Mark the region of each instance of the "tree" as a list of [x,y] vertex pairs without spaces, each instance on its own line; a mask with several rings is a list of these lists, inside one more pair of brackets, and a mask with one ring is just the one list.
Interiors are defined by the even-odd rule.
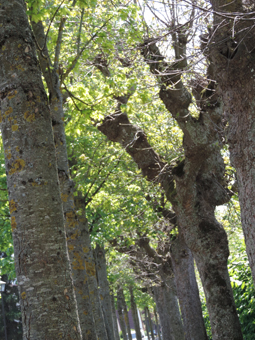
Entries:
[[246,242],[246,247],[253,278],[255,283],[255,240],[254,211],[254,180],[253,176],[254,168],[253,162],[254,138],[253,128],[255,115],[253,102],[254,82],[254,47],[255,31],[253,23],[254,17],[254,5],[252,1],[245,1],[237,0],[230,4],[226,1],[210,1],[212,7],[213,25],[205,39],[212,39],[207,45],[205,40],[205,54],[212,66],[215,79],[217,81],[224,105],[225,117],[229,125],[227,129],[227,141],[229,145],[231,161],[237,172],[238,186],[243,230]]
[[57,172],[55,150],[49,108],[38,65],[31,30],[28,23],[24,1],[9,2],[2,2],[0,37],[1,45],[1,61],[0,74],[2,82],[1,89],[1,125],[7,175],[7,180],[14,245],[16,273],[20,289],[23,326],[24,337],[34,339],[69,337],[77,339],[81,338],[67,252],[62,207]]

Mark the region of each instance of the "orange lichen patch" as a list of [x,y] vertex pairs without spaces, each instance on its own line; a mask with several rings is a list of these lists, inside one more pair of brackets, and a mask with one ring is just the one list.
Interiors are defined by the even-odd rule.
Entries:
[[10,149],[9,149],[7,150],[6,151],[6,155],[7,159],[11,159],[12,155]]
[[13,112],[13,108],[11,107],[9,107],[5,112],[5,114],[6,116],[12,113]]
[[89,330],[85,333],[88,335],[92,334],[91,333],[91,331]]
[[100,299],[103,300],[104,299],[102,295],[100,293]]
[[13,232],[17,227],[16,219],[13,215],[11,218],[11,226]]
[[9,175],[11,175],[15,173],[24,169],[25,165],[25,161],[21,159],[17,159],[15,162],[13,162],[11,170],[9,171]]
[[17,203],[12,199],[11,201],[10,199],[9,205],[9,209],[11,214],[15,211],[17,211]]
[[13,132],[17,131],[19,128],[20,127],[16,124],[15,124],[11,126]]
[[24,116],[25,120],[29,122],[33,122],[35,119],[35,114],[33,113],[28,112],[30,111],[26,111],[24,114]]
[[77,221],[75,219],[75,213],[71,211],[72,212],[68,212],[67,211],[66,216],[67,227],[74,228],[76,227],[77,223]]
[[24,292],[21,293],[21,298],[24,299],[26,298],[26,293]]
[[90,247],[84,247],[82,248],[84,253],[88,253],[90,249],[88,248]]
[[83,295],[82,299],[88,299],[90,297],[87,295]]
[[58,107],[56,105],[54,108],[55,111],[58,111]]
[[75,250],[74,249],[74,245],[68,245],[68,249],[71,251]]
[[87,311],[83,311],[84,316],[85,315],[88,315],[88,312]]
[[71,298],[67,295],[65,295],[65,298],[68,300]]
[[20,150],[20,148],[18,146],[15,148],[18,153]]
[[83,270],[85,269],[83,264],[83,260],[79,253],[78,252],[74,252],[73,255],[74,255],[74,259],[72,263],[74,271],[75,270]]
[[68,196],[67,194],[63,194],[62,192],[61,196],[61,200],[64,202],[67,202]]
[[16,90],[9,92],[9,94],[7,96],[7,97],[9,100],[15,97],[17,93],[17,90]]
[[85,265],[86,271],[89,276],[95,276],[96,274],[95,266],[94,263],[92,263],[85,261]]

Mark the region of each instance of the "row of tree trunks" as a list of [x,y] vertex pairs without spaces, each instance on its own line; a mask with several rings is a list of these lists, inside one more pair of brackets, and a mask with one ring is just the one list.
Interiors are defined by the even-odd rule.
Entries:
[[194,261],[191,252],[184,241],[183,235],[180,231],[177,238],[171,241],[171,255],[176,283],[180,307],[182,312],[182,316],[185,327],[185,340],[200,340],[208,338],[203,320],[202,311],[198,288],[194,268]]
[[115,301],[113,292],[111,292],[111,301],[113,321],[114,331],[115,340],[120,340],[120,338],[118,328],[118,323],[116,311],[115,306]]
[[129,288],[130,296],[130,300],[132,315],[134,322],[136,335],[136,339],[138,340],[142,340],[142,337],[140,327],[138,315],[137,308],[133,292],[133,289],[131,285]]
[[1,63],[0,68],[1,122],[1,126],[5,155],[7,180],[14,245],[16,272],[20,290],[24,339],[36,340],[66,338],[81,339],[80,325],[78,320],[76,302],[74,295],[67,249],[62,206],[56,161],[55,147],[53,138],[51,116],[37,61],[31,30],[27,18],[25,3],[21,1],[2,1],[1,5],[0,20]]
[[109,340],[112,339],[114,340],[114,333],[113,318],[112,316],[113,314],[111,301],[109,284],[107,278],[107,268],[105,256],[105,251],[103,247],[98,244],[97,244],[95,249],[94,252],[94,257],[96,265],[97,277],[100,295],[101,305],[102,307],[105,324],[106,329],[108,337]]
[[[182,230],[185,241],[192,252],[197,264],[206,296],[212,329],[214,339],[242,339],[241,329],[235,306],[227,268],[227,260],[229,255],[227,237],[223,228],[216,220],[214,214],[215,206],[229,201],[228,191],[224,187],[224,164],[220,152],[220,138],[214,125],[219,123],[219,116],[222,111],[222,107],[216,95],[210,96],[207,100],[203,99],[204,106],[200,109],[200,118],[196,119],[191,116],[188,109],[191,102],[191,96],[183,84],[176,69],[174,78],[169,80],[169,76],[161,77],[161,84],[160,97],[169,111],[178,123],[184,134],[183,146],[185,153],[185,161],[180,162],[175,168],[164,163],[150,146],[143,131],[130,123],[126,114],[122,113],[119,106],[115,113],[105,118],[99,128],[111,141],[119,142],[122,146],[132,157],[148,180],[160,182],[178,217],[178,222]],[[149,39],[142,48],[142,52],[153,73],[158,74],[172,74],[171,66],[164,62],[156,45],[153,41]],[[165,87],[173,83],[179,85],[173,90]],[[179,43],[183,44],[182,35]]]

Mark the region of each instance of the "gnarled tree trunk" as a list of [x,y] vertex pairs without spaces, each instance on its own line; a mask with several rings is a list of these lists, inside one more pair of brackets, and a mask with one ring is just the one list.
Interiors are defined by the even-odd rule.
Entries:
[[[225,114],[222,118],[227,120],[229,124],[227,131],[227,141],[229,145],[230,155],[231,162],[235,168],[237,173],[239,198],[243,231],[245,236],[246,248],[254,282],[255,283],[255,210],[254,202],[255,198],[254,164],[255,134],[254,126],[255,118],[255,108],[254,93],[255,89],[254,74],[254,65],[255,61],[254,48],[255,30],[253,17],[254,3],[250,2],[250,14],[244,7],[246,2],[240,0],[229,3],[225,0],[211,0],[214,12],[214,28],[210,37],[212,44],[208,44],[206,51],[206,55],[211,62],[213,69],[215,79],[218,82],[224,105]],[[222,12],[230,17],[225,20],[224,28],[221,24],[221,16],[216,14]],[[239,19],[243,16],[244,20]]]

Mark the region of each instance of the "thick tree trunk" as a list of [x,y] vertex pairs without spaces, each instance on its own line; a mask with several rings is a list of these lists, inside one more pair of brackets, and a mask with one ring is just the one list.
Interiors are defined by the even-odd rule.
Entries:
[[105,322],[107,334],[109,340],[112,339],[114,340],[114,330],[112,318],[112,313],[110,292],[109,285],[107,277],[107,268],[105,256],[105,249],[97,244],[95,249],[94,252],[94,256],[96,264],[97,277],[98,281],[101,303]]
[[136,305],[134,296],[133,291],[133,287],[131,286],[129,287],[130,295],[130,300],[132,315],[135,327],[136,335],[136,339],[138,340],[142,340],[142,338],[140,328],[139,320],[137,310],[137,305]]
[[[58,74],[58,63],[56,63],[49,74],[49,67],[45,66],[46,60],[39,50],[39,58],[44,75],[47,82],[50,95],[50,106],[52,117],[52,121],[57,160],[58,173],[60,185],[61,196],[65,220],[69,256],[71,261],[72,275],[75,289],[81,328],[83,337],[89,340],[96,340],[96,335],[93,316],[91,312],[91,304],[84,258],[83,243],[82,243],[80,226],[75,209],[73,193],[74,184],[70,177],[67,152],[65,131],[63,119],[64,119],[62,94],[60,90],[60,82]],[[33,23],[33,30],[35,35],[40,46],[45,46],[45,38],[43,27],[41,22],[37,23]],[[60,26],[58,43],[61,44],[61,37],[64,23]],[[47,46],[44,50],[45,55],[48,56]]]
[[63,215],[59,184],[57,174],[55,150],[51,125],[51,118],[47,103],[47,97],[42,83],[41,76],[38,66],[31,31],[28,23],[24,1],[3,1],[0,16],[1,26],[0,30],[1,54],[0,74],[1,82],[1,126],[6,159],[7,181],[10,204],[11,222],[13,232],[16,272],[20,289],[24,339],[37,340],[65,338],[80,339],[81,335],[77,315],[76,302],[74,296],[66,244]]
[[[219,84],[223,100],[225,112],[223,119],[227,119],[229,126],[227,132],[227,141],[229,145],[231,163],[235,167],[237,174],[239,198],[243,231],[245,236],[246,248],[254,282],[255,283],[255,209],[254,203],[255,197],[255,182],[254,177],[255,169],[254,165],[255,133],[255,108],[254,93],[255,89],[254,74],[254,65],[255,61],[254,48],[255,30],[253,20],[239,21],[237,16],[234,20],[236,23],[233,29],[233,19],[226,20],[226,25],[220,29],[220,34],[217,30],[220,19],[215,13],[214,17],[215,31],[212,35],[214,44],[208,45],[207,56],[213,66],[215,78]],[[217,12],[220,6],[221,10],[235,12],[234,2],[229,4],[225,1],[217,1],[211,0],[213,7]],[[242,1],[238,1],[239,11],[245,13],[242,7]],[[232,17],[236,15],[235,13],[230,13]],[[233,42],[233,33],[236,36]]]
[[177,238],[171,242],[171,257],[174,269],[177,292],[183,320],[185,332],[185,340],[204,340],[208,339],[203,319],[200,299],[194,268],[194,261],[191,252],[185,244],[183,236],[180,231]]

